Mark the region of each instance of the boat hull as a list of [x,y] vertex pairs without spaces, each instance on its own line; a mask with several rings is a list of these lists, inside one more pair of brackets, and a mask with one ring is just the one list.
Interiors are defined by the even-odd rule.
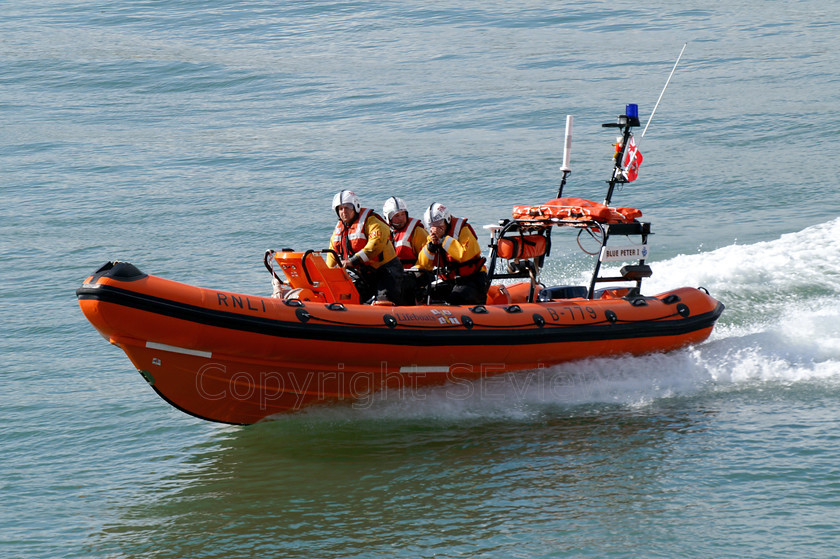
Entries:
[[276,414],[293,412],[318,403],[339,400],[357,400],[383,389],[412,390],[435,384],[464,382],[504,372],[536,369],[588,357],[668,351],[707,339],[724,306],[701,289],[680,288],[652,297],[625,299],[566,299],[547,302],[497,305],[388,307],[292,301],[201,288],[145,274],[125,263],[95,273],[76,291],[84,315],[105,338],[122,349],[159,395],[175,407],[203,419],[236,424],[251,424]]

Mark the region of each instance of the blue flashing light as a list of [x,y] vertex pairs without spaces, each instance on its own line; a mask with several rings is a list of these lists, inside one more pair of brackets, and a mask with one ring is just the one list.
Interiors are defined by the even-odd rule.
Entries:
[[625,114],[629,119],[634,119],[638,120],[638,104],[627,104]]

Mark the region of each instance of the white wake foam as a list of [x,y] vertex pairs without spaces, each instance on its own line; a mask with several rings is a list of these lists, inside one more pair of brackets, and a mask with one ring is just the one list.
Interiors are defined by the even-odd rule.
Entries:
[[840,218],[829,222],[808,227],[801,232],[786,234],[777,239],[746,245],[731,245],[708,252],[689,255],[681,255],[667,261],[653,262],[655,275],[646,282],[646,292],[658,292],[677,285],[704,286],[714,292],[741,298],[771,295],[783,299],[790,293],[840,294]]

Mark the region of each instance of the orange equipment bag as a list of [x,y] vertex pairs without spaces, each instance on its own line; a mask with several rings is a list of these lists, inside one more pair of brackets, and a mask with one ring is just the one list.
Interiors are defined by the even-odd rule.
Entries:
[[525,235],[501,238],[498,242],[497,255],[504,259],[528,259],[538,257],[544,255],[546,251],[546,237],[538,234]]

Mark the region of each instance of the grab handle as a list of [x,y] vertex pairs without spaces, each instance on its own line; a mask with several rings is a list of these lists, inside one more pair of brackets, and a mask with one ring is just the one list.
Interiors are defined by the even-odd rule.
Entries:
[[325,253],[332,254],[336,260],[339,264],[341,260],[338,254],[332,249],[317,250],[309,249],[304,254],[301,260],[301,264],[302,268],[307,280],[310,285],[315,285],[311,278],[306,265],[306,260],[310,254],[316,253],[317,254],[321,254]]

